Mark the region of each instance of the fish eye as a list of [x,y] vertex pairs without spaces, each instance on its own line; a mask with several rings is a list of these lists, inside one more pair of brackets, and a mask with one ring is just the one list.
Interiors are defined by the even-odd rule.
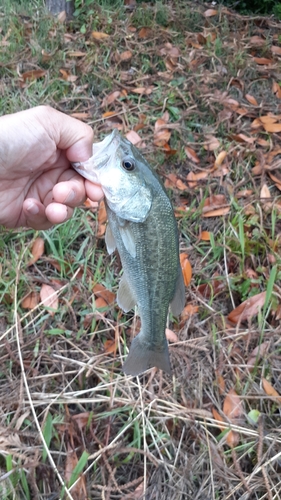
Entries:
[[135,163],[133,159],[131,158],[125,158],[122,162],[122,167],[127,171],[133,171],[135,168]]

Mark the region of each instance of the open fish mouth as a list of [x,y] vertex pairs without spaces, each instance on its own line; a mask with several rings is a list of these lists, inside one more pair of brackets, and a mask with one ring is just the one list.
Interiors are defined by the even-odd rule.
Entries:
[[102,141],[93,144],[92,155],[87,161],[83,162],[72,162],[72,165],[78,173],[81,173],[85,177],[93,181],[98,181],[96,171],[105,166],[108,162],[113,156],[116,152],[120,144],[120,136],[116,128],[112,133],[104,138]]

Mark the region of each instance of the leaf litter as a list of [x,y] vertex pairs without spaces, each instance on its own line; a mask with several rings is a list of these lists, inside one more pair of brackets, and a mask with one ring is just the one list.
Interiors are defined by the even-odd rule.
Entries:
[[[1,354],[1,430],[3,452],[11,454],[16,464],[30,471],[26,476],[29,496],[52,495],[57,489],[56,471],[45,464],[33,417],[23,417],[30,401],[21,389],[15,325],[10,313],[15,297],[14,282],[18,279],[17,295],[21,352],[30,395],[39,424],[44,428],[43,416],[48,406],[53,425],[48,447],[67,484],[80,461],[81,468],[72,498],[139,498],[144,494],[150,499],[212,498],[213,492],[219,498],[270,498],[281,492],[278,480],[280,381],[280,260],[281,242],[280,109],[281,88],[277,69],[280,59],[279,24],[272,18],[241,16],[224,7],[208,8],[187,1],[145,6],[126,0],[126,10],[110,12],[98,6],[81,21],[79,16],[71,25],[48,18],[43,38],[34,15],[7,17],[8,25],[1,33],[2,67],[1,96],[13,94],[13,111],[45,102],[92,125],[97,141],[115,127],[139,147],[157,169],[171,195],[179,225],[181,261],[186,285],[186,305],[178,323],[170,317],[167,330],[174,376],[173,383],[156,369],[141,378],[141,384],[120,375],[120,366],[131,336],[140,330],[136,311],[125,315],[116,307],[117,276],[121,270],[118,256],[109,257],[105,251],[106,210],[102,203],[98,206],[88,200],[78,216],[62,226],[35,236],[31,259],[21,260],[23,244],[27,249],[32,240],[31,232],[3,234],[4,248],[1,273],[3,318],[0,323]],[[22,49],[12,52],[13,29],[22,35]],[[245,416],[257,411],[256,423]],[[272,267],[276,266],[275,282],[270,281]],[[16,482],[17,495],[24,483]],[[20,277],[14,273],[21,261]]]

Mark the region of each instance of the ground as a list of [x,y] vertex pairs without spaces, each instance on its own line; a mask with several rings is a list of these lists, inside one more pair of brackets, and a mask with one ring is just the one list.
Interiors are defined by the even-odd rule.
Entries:
[[[125,377],[120,369],[133,333],[139,329],[138,316],[122,313],[114,301],[122,268],[117,255],[108,256],[104,242],[105,217],[103,208],[89,205],[77,209],[71,221],[47,231],[2,229],[0,288],[0,490],[2,499],[157,499],[161,500],[192,499],[278,499],[281,495],[280,479],[281,453],[280,424],[281,383],[280,344],[281,261],[280,146],[281,116],[280,23],[273,18],[242,16],[224,7],[183,1],[150,3],[116,2],[114,8],[81,1],[73,22],[48,17],[40,2],[5,2],[0,9],[0,96],[1,114],[12,112],[45,103],[92,125],[97,142],[115,127],[137,144],[164,182],[173,202],[179,228],[181,257],[186,283],[186,307],[180,319],[170,317],[170,352],[173,369],[172,378],[155,369],[138,378]],[[39,301],[51,292],[56,299],[48,307]]]

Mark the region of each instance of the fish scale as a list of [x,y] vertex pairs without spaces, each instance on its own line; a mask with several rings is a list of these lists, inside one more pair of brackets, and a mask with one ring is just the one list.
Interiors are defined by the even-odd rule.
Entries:
[[[179,250],[177,226],[172,206],[163,185],[153,170],[134,146],[115,132],[93,147],[93,156],[86,162],[74,165],[75,169],[86,178],[100,183],[105,193],[105,201],[108,217],[108,228],[105,241],[110,254],[117,248],[123,267],[123,274],[117,296],[118,305],[126,312],[137,305],[141,320],[141,330],[132,342],[128,356],[123,367],[125,374],[138,375],[155,366],[171,374],[168,346],[165,333],[169,304],[174,315],[178,315],[184,307],[184,285],[179,260]],[[133,170],[125,171],[126,161],[128,166]]]

